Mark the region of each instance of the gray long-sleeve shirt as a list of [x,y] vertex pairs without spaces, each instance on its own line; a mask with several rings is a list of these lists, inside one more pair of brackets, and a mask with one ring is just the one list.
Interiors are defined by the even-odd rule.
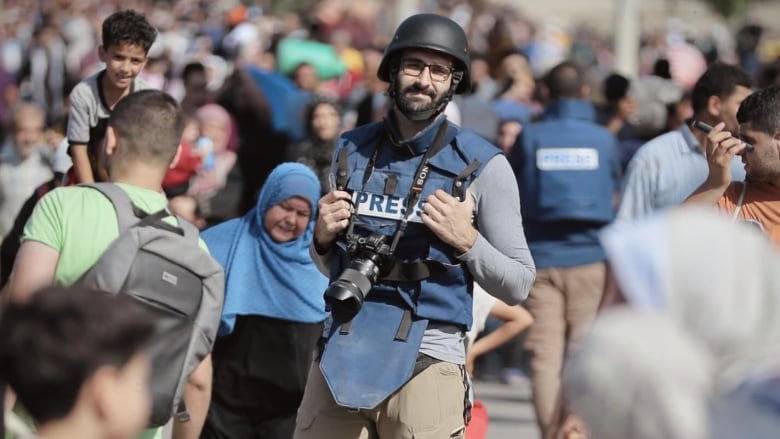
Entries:
[[[458,257],[481,286],[492,295],[511,304],[526,299],[535,278],[535,267],[523,231],[518,188],[514,174],[505,156],[496,154],[485,166],[481,173],[471,184],[470,192],[475,201],[477,240],[471,249]],[[462,330],[454,325],[431,324],[425,332],[420,351],[437,359],[458,364],[465,364],[465,351]],[[330,275],[329,259],[333,252],[318,254],[312,244],[311,251],[312,258],[324,274]]]
[[497,155],[488,162],[479,176],[473,182],[470,189],[476,204],[476,224],[479,234],[473,248],[457,258],[464,262],[477,283],[492,295],[508,303],[514,303],[526,299],[535,278],[535,266],[529,250],[523,230],[518,189],[515,176],[505,156]]

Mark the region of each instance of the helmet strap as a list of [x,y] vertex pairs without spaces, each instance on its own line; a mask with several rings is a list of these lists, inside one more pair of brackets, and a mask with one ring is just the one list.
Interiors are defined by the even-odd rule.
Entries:
[[394,103],[396,95],[395,87],[399,70],[396,66],[390,70],[389,82],[389,86],[387,89],[386,93],[389,98]]
[[450,91],[450,96],[456,90],[462,80],[464,76],[464,72],[459,70],[457,71],[452,72],[452,79]]

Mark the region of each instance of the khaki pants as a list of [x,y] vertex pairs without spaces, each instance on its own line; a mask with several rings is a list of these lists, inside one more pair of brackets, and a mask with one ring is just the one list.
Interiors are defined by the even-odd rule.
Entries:
[[310,369],[303,399],[298,412],[294,439],[430,439],[463,438],[465,429],[463,416],[465,395],[463,367],[451,363],[441,362],[433,364],[414,377],[399,390],[373,410],[352,411],[336,404],[319,368],[319,363],[315,361]]
[[561,385],[561,375],[566,351],[582,334],[595,315],[603,293],[605,280],[605,264],[601,262],[576,267],[538,269],[535,281],[525,305],[535,319],[525,339],[525,347],[531,354],[530,366],[534,408],[544,438],[558,427],[559,405]]

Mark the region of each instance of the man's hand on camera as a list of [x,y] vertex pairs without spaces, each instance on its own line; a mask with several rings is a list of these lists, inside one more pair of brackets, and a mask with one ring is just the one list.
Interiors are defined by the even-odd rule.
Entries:
[[423,223],[443,241],[454,248],[461,254],[471,249],[477,239],[478,233],[472,224],[472,216],[474,209],[474,202],[468,190],[464,202],[439,189],[428,197],[424,205],[422,219]]
[[340,233],[348,227],[351,215],[351,200],[348,192],[335,190],[328,193],[321,197],[318,203],[318,209],[319,213],[315,225],[314,236],[315,244],[318,250],[328,250],[332,244]]

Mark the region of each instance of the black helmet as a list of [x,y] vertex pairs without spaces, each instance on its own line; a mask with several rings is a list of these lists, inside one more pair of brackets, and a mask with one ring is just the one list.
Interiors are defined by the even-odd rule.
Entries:
[[418,14],[409,17],[400,24],[396,30],[392,40],[386,48],[378,70],[378,78],[386,82],[391,82],[390,73],[399,52],[405,49],[417,48],[433,50],[453,57],[456,71],[462,71],[463,75],[454,93],[462,93],[470,89],[470,65],[468,41],[465,33],[460,25],[448,18],[435,14]]

